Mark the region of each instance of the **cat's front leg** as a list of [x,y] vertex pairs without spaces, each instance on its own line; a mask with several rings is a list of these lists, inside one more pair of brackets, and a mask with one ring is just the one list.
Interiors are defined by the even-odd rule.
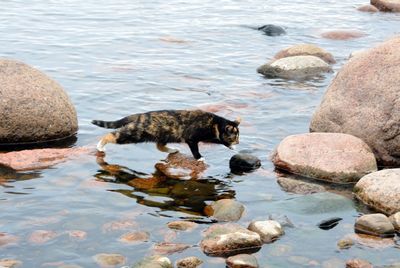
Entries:
[[[187,143],[191,151],[194,158],[199,161],[204,161],[204,158],[203,159],[200,153],[199,154],[198,142],[196,141],[187,141]],[[202,158],[203,160],[201,160]]]

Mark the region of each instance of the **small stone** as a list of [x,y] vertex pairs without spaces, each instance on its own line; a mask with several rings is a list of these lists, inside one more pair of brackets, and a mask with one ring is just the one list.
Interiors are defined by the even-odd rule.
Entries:
[[264,25],[258,28],[257,29],[257,30],[262,31],[265,35],[270,36],[278,36],[286,34],[286,32],[284,28],[280,26],[269,24],[265,25]]
[[271,220],[268,220],[264,221],[253,221],[249,224],[248,229],[259,234],[264,244],[265,243],[270,243],[274,241],[284,234],[284,231],[280,224],[276,221]]
[[183,154],[179,153],[175,153],[173,154],[169,154],[166,160],[163,161],[156,164],[155,167],[157,170],[169,178],[176,179],[186,180],[200,178],[208,166],[202,161],[198,161],[193,158]]
[[197,228],[198,224],[190,221],[172,221],[174,222],[170,222],[166,225],[171,229],[183,231],[190,231],[196,228]]
[[253,171],[257,169],[261,166],[261,162],[260,159],[255,156],[251,155],[252,154],[238,153],[240,154],[235,154],[230,160],[229,164],[230,168],[233,173],[240,174],[244,172],[249,172]]
[[346,237],[341,239],[337,242],[337,246],[341,249],[347,249],[353,246],[355,242],[354,241],[354,240],[348,237],[346,239]]
[[187,249],[191,247],[190,245],[181,243],[175,243],[161,242],[163,243],[158,243],[155,245],[154,246],[154,252],[157,254],[167,255],[179,252],[182,252]]
[[358,11],[366,12],[369,12],[374,13],[379,11],[378,8],[374,7],[376,6],[370,5],[363,5],[357,8]]
[[196,257],[186,257],[186,258],[178,260],[176,263],[177,268],[195,268],[200,267],[203,262],[202,260]]
[[118,240],[121,242],[130,244],[134,243],[138,243],[145,242],[149,240],[150,234],[147,232],[141,231],[137,231],[139,232],[129,232],[122,235]]
[[17,236],[11,235],[7,233],[4,233],[0,232],[0,247],[4,247],[12,245],[16,245],[19,240],[19,238]]
[[102,267],[116,267],[122,265],[123,265],[126,263],[126,259],[123,255],[117,254],[112,254],[102,253],[94,256],[93,258],[98,265]]
[[400,12],[400,1],[398,0],[370,0],[371,4],[378,8],[380,11],[389,12]]
[[359,38],[366,36],[367,35],[363,32],[355,30],[332,30],[334,31],[330,31],[322,33],[321,35],[323,38],[335,40],[347,40]]
[[240,255],[232,256],[226,259],[226,264],[228,268],[258,268],[259,266],[257,260],[254,256],[246,254],[238,254]]
[[331,66],[324,61],[317,57],[313,56],[293,56],[279,59],[270,63],[260,66],[257,70],[258,73],[262,74],[268,78],[276,78],[295,79],[293,80],[311,78],[322,74],[323,73],[332,72]]
[[5,258],[4,259],[0,259],[0,267],[9,268],[16,268],[22,265],[22,262],[18,260]]
[[327,230],[334,228],[334,227],[343,219],[338,217],[334,217],[326,220],[324,220],[317,224],[317,225],[320,229]]
[[147,257],[139,262],[133,265],[132,268],[173,268],[171,261],[166,257],[156,255],[156,256]]
[[373,266],[368,261],[360,259],[351,259],[346,262],[346,268],[373,268]]
[[211,205],[206,207],[205,210],[207,215],[212,216],[217,220],[220,221],[236,221],[240,219],[245,209],[244,205],[235,200],[229,199],[222,199],[212,203]]
[[277,53],[274,57],[274,59],[279,59],[287,57],[298,56],[307,56],[305,55],[314,56],[320,58],[329,64],[332,64],[337,63],[332,55],[332,54],[321,48],[315,45],[311,44],[298,44],[285,49]]
[[55,231],[43,230],[36,230],[30,235],[29,239],[28,239],[30,243],[37,244],[43,244],[57,237],[58,235]]
[[394,214],[389,217],[389,219],[393,225],[396,231],[399,232],[400,232],[400,212],[398,212]]
[[394,235],[394,228],[392,224],[388,218],[383,214],[378,213],[376,214],[372,214],[364,215],[360,217],[356,220],[355,227],[355,232],[382,237],[393,237]]
[[205,238],[201,242],[200,246],[204,253],[208,255],[213,256],[225,257],[239,254],[244,253],[250,253],[258,251],[261,248],[262,242],[259,234],[248,230],[239,225],[235,224],[214,224],[208,228],[205,232]]

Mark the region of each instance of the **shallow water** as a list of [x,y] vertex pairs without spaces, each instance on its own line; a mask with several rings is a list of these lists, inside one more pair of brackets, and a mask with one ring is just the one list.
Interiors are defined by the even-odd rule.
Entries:
[[[123,171],[111,172],[97,163],[95,157],[84,157],[40,171],[17,173],[1,168],[1,176],[9,180],[0,189],[0,231],[17,236],[18,244],[0,248],[0,258],[15,258],[24,262],[23,267],[56,267],[62,263],[96,267],[92,256],[102,252],[124,254],[130,264],[151,253],[154,243],[170,239],[195,245],[186,251],[168,256],[174,261],[182,257],[195,255],[206,261],[205,267],[224,267],[222,259],[206,257],[197,246],[201,238],[199,233],[212,221],[202,213],[205,204],[222,197],[233,197],[246,205],[246,215],[238,222],[246,226],[250,220],[267,218],[270,214],[287,216],[294,224],[279,241],[264,246],[256,255],[261,267],[323,266],[326,261],[344,261],[353,257],[362,257],[376,264],[388,264],[400,260],[397,246],[376,250],[361,245],[338,251],[336,241],[352,231],[355,218],[367,209],[351,198],[351,191],[344,189],[330,189],[329,193],[302,195],[285,192],[279,185],[269,155],[278,143],[288,135],[307,132],[310,119],[334,73],[313,81],[297,82],[264,78],[256,73],[256,68],[273,57],[276,52],[292,44],[314,43],[331,52],[336,57],[335,72],[343,65],[352,51],[371,47],[399,32],[400,15],[380,13],[373,14],[358,12],[355,8],[369,1],[233,1],[133,1],[121,0],[101,4],[97,1],[6,1],[0,7],[0,56],[21,60],[45,72],[65,88],[77,109],[80,128],[75,146],[94,145],[106,131],[89,124],[92,119],[114,120],[132,113],[163,109],[207,108],[229,118],[242,117],[240,150],[251,152],[262,160],[262,170],[242,176],[229,174],[228,162],[234,152],[220,146],[203,145],[200,149],[210,166],[203,179],[196,181],[163,181],[153,188],[131,186],[123,182],[136,177],[147,177],[154,172],[154,163],[166,157],[151,144],[112,146],[108,148],[106,162],[124,167]],[[345,41],[321,39],[320,32],[334,29],[355,29],[367,33],[366,37]],[[126,246],[117,239],[130,228],[151,232],[150,242]],[[194,231],[174,234],[166,228],[166,223],[178,219],[191,219],[202,224]],[[287,36],[269,37],[250,28],[270,23],[286,26]],[[41,245],[30,242],[30,236],[34,230],[51,230],[57,232],[57,237]],[[332,230],[321,230],[316,226],[320,221],[332,217],[342,217],[342,221]],[[70,238],[68,230],[87,231],[86,239]],[[127,229],[114,230],[108,226],[115,221],[123,221]],[[180,149],[189,154],[188,148],[183,144]]]

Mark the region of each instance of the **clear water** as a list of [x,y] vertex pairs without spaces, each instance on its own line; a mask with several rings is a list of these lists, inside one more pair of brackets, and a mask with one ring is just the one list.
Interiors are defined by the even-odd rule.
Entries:
[[[0,231],[20,237],[17,245],[0,248],[0,257],[23,260],[23,267],[56,267],[62,264],[75,264],[84,267],[97,267],[91,257],[102,252],[124,254],[130,264],[151,253],[153,244],[172,236],[165,224],[172,220],[193,218],[202,223],[195,231],[178,233],[172,241],[193,244],[193,248],[169,256],[172,261],[191,255],[200,256],[206,263],[205,267],[224,267],[223,260],[205,256],[197,246],[201,238],[200,231],[208,227],[210,220],[201,212],[205,204],[223,196],[230,196],[245,204],[247,214],[238,222],[246,226],[250,220],[267,218],[269,214],[287,215],[294,224],[278,242],[266,245],[256,255],[261,267],[296,267],[293,256],[305,257],[304,265],[323,266],[326,261],[343,261],[355,257],[362,257],[376,264],[387,264],[400,260],[399,249],[394,246],[379,250],[361,246],[339,251],[336,245],[338,239],[353,231],[354,220],[365,208],[353,200],[349,190],[335,190],[331,193],[304,195],[289,193],[280,188],[269,156],[278,143],[287,135],[307,132],[310,119],[325,90],[335,74],[329,74],[323,79],[305,82],[291,82],[277,79],[269,81],[256,73],[256,68],[271,59],[276,52],[290,45],[302,43],[314,43],[331,52],[339,62],[334,66],[335,72],[344,64],[351,52],[373,46],[399,32],[400,14],[371,13],[356,12],[356,7],[369,1],[264,1],[258,0],[244,1],[226,0],[217,2],[208,0],[136,1],[79,1],[75,0],[49,1],[3,0],[0,9],[0,56],[20,60],[43,71],[61,84],[68,93],[77,109],[80,129],[76,146],[93,145],[106,131],[89,124],[92,119],[114,120],[129,114],[151,110],[215,107],[218,114],[231,118],[242,117],[240,150],[248,151],[262,159],[262,169],[254,173],[241,176],[229,174],[228,162],[233,153],[222,146],[202,146],[201,150],[210,167],[201,181],[165,181],[155,189],[139,189],[123,183],[99,182],[99,179],[120,180],[134,174],[109,173],[96,163],[95,157],[88,157],[31,173],[15,173],[1,169],[2,176],[10,180],[0,189]],[[148,174],[154,173],[154,164],[166,156],[150,144],[109,147],[106,161]],[[107,223],[129,219],[135,223],[134,229],[151,232],[150,242],[133,245],[122,244],[117,238],[128,230],[104,230]],[[354,29],[367,33],[366,37],[345,41],[321,39],[320,32],[334,29]],[[286,27],[288,35],[270,38],[250,28],[271,23]],[[34,230],[53,230],[60,235],[43,245],[30,243],[28,238]],[[328,231],[320,230],[315,224],[330,217],[343,217],[339,225]],[[87,231],[86,240],[70,239],[67,230]],[[189,153],[184,144],[180,149]]]

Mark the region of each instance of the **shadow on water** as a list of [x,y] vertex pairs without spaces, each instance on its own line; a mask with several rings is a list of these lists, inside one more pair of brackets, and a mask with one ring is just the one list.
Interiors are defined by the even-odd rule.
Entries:
[[74,134],[73,135],[63,138],[40,142],[15,143],[0,143],[0,152],[5,152],[16,151],[32,149],[56,148],[69,148],[74,146],[77,141],[77,136],[78,135]]
[[111,191],[120,193],[135,200],[139,204],[151,207],[157,207],[164,211],[173,211],[182,212],[194,216],[205,216],[204,209],[208,202],[224,198],[234,198],[235,192],[227,182],[210,177],[199,179],[182,180],[169,178],[157,171],[152,174],[148,174],[119,165],[107,163],[102,156],[98,156],[96,160],[101,168],[94,176],[101,181],[125,184],[131,186],[133,190],[121,189]]

